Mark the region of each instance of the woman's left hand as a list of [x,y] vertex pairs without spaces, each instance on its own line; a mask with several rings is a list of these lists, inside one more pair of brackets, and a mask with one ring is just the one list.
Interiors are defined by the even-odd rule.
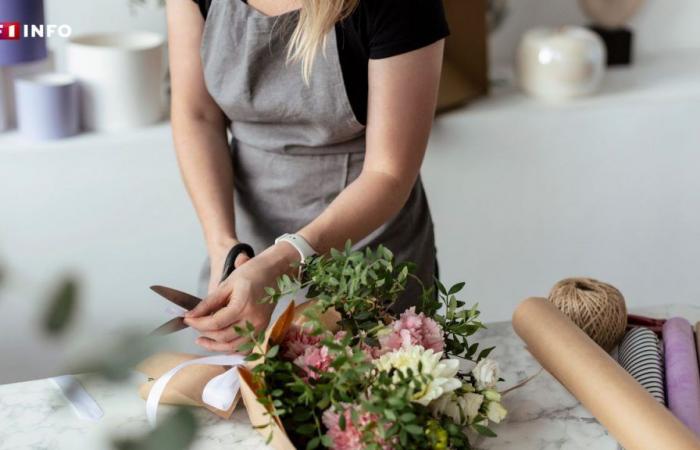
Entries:
[[266,329],[275,305],[259,302],[265,295],[265,287],[275,287],[277,279],[282,275],[291,271],[291,265],[299,256],[295,249],[286,243],[280,243],[269,248],[239,267],[194,309],[186,314],[185,323],[202,333],[195,343],[211,351],[220,352],[235,352],[245,340],[236,333],[233,326],[245,326],[247,322],[251,322],[258,332]]

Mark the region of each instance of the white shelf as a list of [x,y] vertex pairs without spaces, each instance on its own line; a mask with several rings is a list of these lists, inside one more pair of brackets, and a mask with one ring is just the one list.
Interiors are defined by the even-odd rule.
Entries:
[[0,133],[0,156],[5,154],[42,152],[46,151],[55,152],[65,152],[72,153],[84,151],[97,151],[105,145],[119,145],[136,144],[145,140],[170,138],[170,122],[162,122],[150,126],[118,132],[101,133],[93,132],[85,132],[72,137],[58,140],[40,141],[29,139],[23,136],[16,130]]
[[636,103],[663,102],[700,98],[700,49],[686,49],[655,54],[639,55],[631,66],[609,67],[599,91],[590,97],[585,97],[558,104],[547,103],[524,94],[515,86],[513,70],[505,69],[499,72],[505,75],[506,81],[504,86],[498,86],[494,88],[491,95],[456,113],[470,115],[476,114],[503,113],[521,114],[542,111],[565,111],[571,109],[617,107],[624,104]]

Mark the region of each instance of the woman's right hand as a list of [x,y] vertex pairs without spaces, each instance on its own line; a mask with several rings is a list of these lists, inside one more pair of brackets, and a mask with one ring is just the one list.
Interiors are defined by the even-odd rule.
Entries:
[[[225,261],[231,249],[240,242],[232,238],[211,246],[209,246],[210,270],[210,278],[208,286],[208,294],[211,294],[220,284]],[[234,263],[234,267],[236,268],[248,261],[250,257],[244,253],[239,254]]]

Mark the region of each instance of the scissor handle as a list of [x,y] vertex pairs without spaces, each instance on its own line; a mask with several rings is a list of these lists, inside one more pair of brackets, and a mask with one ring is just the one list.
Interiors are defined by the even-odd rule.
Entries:
[[222,277],[220,281],[221,282],[228,278],[235,269],[235,260],[241,253],[245,253],[248,257],[253,258],[255,255],[253,248],[249,245],[245,243],[239,243],[232,247],[227,256],[224,264]]

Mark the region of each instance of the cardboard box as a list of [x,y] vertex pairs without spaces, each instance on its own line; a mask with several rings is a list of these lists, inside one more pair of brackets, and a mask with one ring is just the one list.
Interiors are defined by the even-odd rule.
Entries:
[[451,33],[445,43],[445,55],[437,108],[438,113],[460,107],[474,99],[488,94],[489,88],[487,39],[488,33],[486,18],[486,0],[443,0]]

